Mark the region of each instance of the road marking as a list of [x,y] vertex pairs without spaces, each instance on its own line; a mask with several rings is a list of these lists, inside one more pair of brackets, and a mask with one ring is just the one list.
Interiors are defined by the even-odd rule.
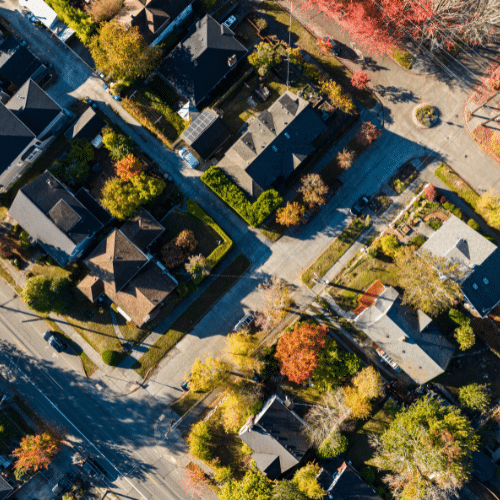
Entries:
[[14,340],[22,350],[26,353],[27,353],[27,350],[23,344],[14,336]]
[[157,486],[161,486],[151,477],[151,475],[146,472],[145,471],[145,475]]

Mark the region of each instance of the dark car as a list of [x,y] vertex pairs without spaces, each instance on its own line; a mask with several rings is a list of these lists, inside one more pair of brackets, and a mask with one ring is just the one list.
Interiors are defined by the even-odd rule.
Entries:
[[58,352],[62,352],[66,347],[66,344],[55,335],[54,332],[48,331],[46,331],[43,336],[43,337],[48,343],[52,348]]
[[57,496],[62,494],[66,492],[72,485],[75,479],[73,475],[71,474],[65,474],[52,489],[52,493]]
[[368,197],[364,195],[363,196],[359,198],[357,202],[351,207],[350,212],[352,215],[357,216],[360,214],[370,201]]

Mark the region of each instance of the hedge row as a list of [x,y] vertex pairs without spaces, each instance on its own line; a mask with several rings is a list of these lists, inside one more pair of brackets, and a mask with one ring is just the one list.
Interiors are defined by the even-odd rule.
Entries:
[[267,190],[260,195],[255,202],[251,203],[242,190],[227,177],[219,168],[212,166],[201,176],[201,180],[209,187],[230,207],[243,219],[252,227],[257,227],[273,213],[282,203],[283,199],[277,191],[273,189]]

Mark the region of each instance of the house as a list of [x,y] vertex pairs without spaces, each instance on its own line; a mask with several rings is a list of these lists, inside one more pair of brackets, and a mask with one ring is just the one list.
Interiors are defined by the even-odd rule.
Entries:
[[97,232],[103,227],[100,221],[59,181],[48,171],[44,173],[19,190],[9,210],[9,214],[30,236],[34,243],[38,244],[62,267],[71,262],[76,261],[89,246]]
[[123,6],[113,19],[130,27],[137,27],[140,33],[148,44],[155,46],[185,20],[193,11],[192,4],[194,0],[125,0]]
[[220,24],[209,15],[207,15],[192,25],[188,34],[172,51],[157,68],[157,74],[174,88],[176,92],[190,101],[196,106],[206,99],[212,90],[235,68],[237,64],[246,54],[247,50],[241,43],[236,40],[233,32],[223,24]]
[[280,98],[248,124],[248,129],[226,153],[217,165],[253,200],[280,178],[286,178],[301,165],[304,160],[314,151],[313,141],[327,128],[321,119],[310,106],[308,102],[287,90]]
[[356,309],[357,316],[354,321],[359,328],[418,384],[423,384],[439,375],[445,371],[454,353],[454,348],[440,333],[435,323],[426,314],[419,310],[416,311],[402,304],[401,298],[396,290],[389,286],[384,286],[380,281],[376,281],[365,293],[365,297],[360,299],[361,306]]
[[425,242],[419,251],[427,251],[434,255],[438,255],[454,262],[458,262],[464,274],[461,284],[463,295],[479,315],[484,318],[500,303],[500,251],[496,245],[485,238],[479,233],[452,214],[435,233]]
[[3,191],[7,190],[53,140],[68,120],[68,115],[30,78],[5,105],[0,102],[0,148],[2,152],[0,159],[0,186]]
[[0,476],[0,500],[2,500],[6,498],[12,493],[13,487],[7,481],[4,477]]
[[380,498],[376,493],[372,487],[365,483],[358,473],[350,463],[343,462],[333,474],[331,474],[323,468],[317,478],[318,482],[322,486],[326,493],[322,500],[380,500]]
[[43,0],[19,0],[20,6],[27,9],[47,28],[64,43],[68,41],[74,34],[74,30],[68,27],[63,21],[59,20],[55,11]]
[[37,75],[42,75],[47,69],[26,47],[22,46],[18,39],[13,36],[9,36],[0,44],[0,78],[5,89],[7,82],[14,86],[16,91],[30,78],[36,81]]
[[176,287],[178,283],[167,270],[147,253],[148,248],[164,230],[163,226],[141,207],[136,214],[119,229],[113,230],[94,250],[84,261],[91,273],[78,285],[78,289],[89,299],[93,302],[103,293],[113,301],[118,307],[118,311],[129,321],[133,321],[137,326],[141,326],[152,318],[159,311],[159,307]]
[[91,140],[98,136],[106,124],[95,112],[90,106],[86,110],[64,134],[68,140],[85,139]]
[[496,474],[497,466],[494,461],[489,458],[483,451],[479,450],[472,452],[473,466],[473,474],[478,481],[485,483],[494,480]]
[[309,448],[308,440],[302,431],[307,424],[283,403],[279,396],[275,395],[268,399],[259,414],[250,417],[245,424],[239,431],[239,436],[252,450],[252,458],[261,472],[271,480],[276,479],[297,466],[300,462]]
[[215,112],[207,108],[197,117],[181,135],[181,138],[197,152],[201,158],[205,160],[215,153],[230,136],[230,133],[223,121]]

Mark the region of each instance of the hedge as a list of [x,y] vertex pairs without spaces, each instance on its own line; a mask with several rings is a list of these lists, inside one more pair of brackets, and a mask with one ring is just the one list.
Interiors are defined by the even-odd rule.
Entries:
[[251,203],[241,189],[235,184],[216,166],[212,166],[201,176],[201,180],[246,222],[253,227],[257,227],[273,213],[282,203],[283,199],[277,191],[273,189],[267,190],[260,195],[255,202]]
[[73,7],[67,0],[47,0],[47,4],[56,12],[57,17],[69,26],[75,33],[81,42],[85,44],[89,43],[92,35],[96,29],[96,24],[92,22],[92,21],[88,14],[81,10]]
[[106,350],[102,353],[102,357],[103,363],[109,366],[114,367],[118,366],[122,360],[123,359],[121,354],[114,350]]

